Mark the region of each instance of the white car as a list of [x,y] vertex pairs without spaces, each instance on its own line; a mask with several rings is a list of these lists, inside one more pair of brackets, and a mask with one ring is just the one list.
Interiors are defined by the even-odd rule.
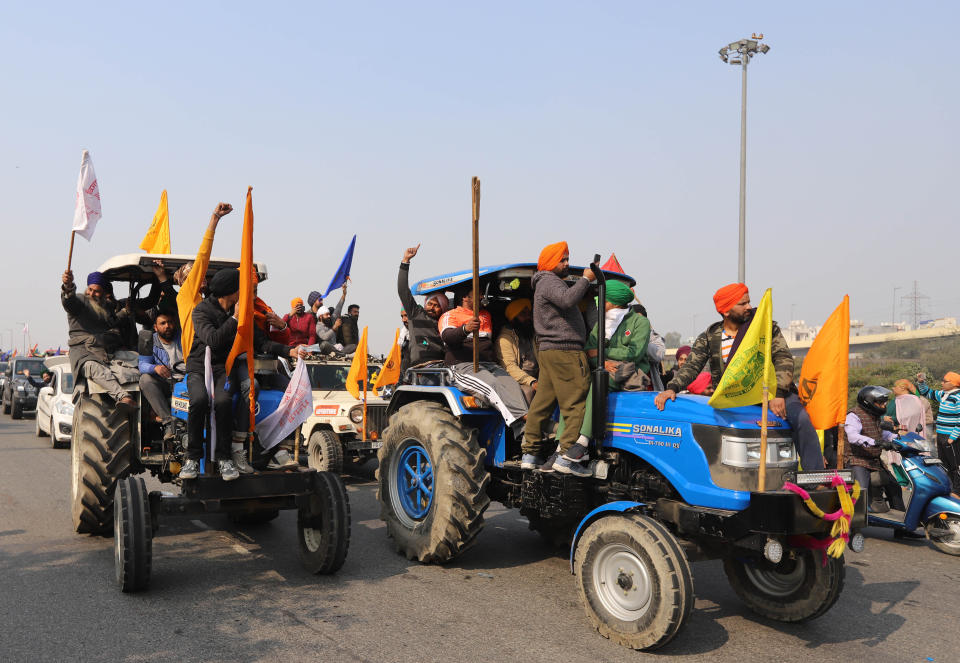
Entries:
[[37,437],[50,436],[54,448],[65,448],[70,446],[74,408],[72,400],[73,388],[73,378],[68,356],[63,356],[47,357],[45,364],[52,374],[51,383],[39,390],[36,413],[35,430]]

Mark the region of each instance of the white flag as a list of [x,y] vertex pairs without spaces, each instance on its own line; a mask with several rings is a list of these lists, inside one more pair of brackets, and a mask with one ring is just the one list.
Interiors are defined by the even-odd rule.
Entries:
[[24,328],[23,326],[22,334],[26,335],[29,334],[29,328],[27,323],[24,323]]
[[268,450],[292,433],[298,427],[308,419],[313,410],[312,390],[305,364],[302,358],[298,358],[297,364],[288,386],[284,393],[277,410],[266,417],[256,426],[262,448]]
[[82,154],[81,168],[77,186],[75,211],[73,225],[73,231],[90,241],[92,237],[97,221],[102,217],[101,208],[100,193],[93,165],[88,151],[84,150]]

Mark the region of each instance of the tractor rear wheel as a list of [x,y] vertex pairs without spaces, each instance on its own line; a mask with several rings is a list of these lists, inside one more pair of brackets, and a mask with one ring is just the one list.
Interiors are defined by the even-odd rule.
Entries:
[[131,473],[133,448],[130,431],[130,419],[124,410],[118,409],[111,398],[102,394],[80,395],[74,414],[71,445],[71,506],[73,525],[76,532],[106,535],[110,533],[113,523],[114,493],[117,483]]
[[490,478],[484,466],[485,450],[478,445],[477,431],[466,427],[443,406],[435,402],[421,401],[404,405],[391,418],[382,438],[383,442],[378,454],[378,499],[381,504],[381,519],[386,522],[388,534],[394,541],[397,550],[408,558],[430,563],[445,563],[472,546],[484,525],[483,514],[490,502],[487,491]]

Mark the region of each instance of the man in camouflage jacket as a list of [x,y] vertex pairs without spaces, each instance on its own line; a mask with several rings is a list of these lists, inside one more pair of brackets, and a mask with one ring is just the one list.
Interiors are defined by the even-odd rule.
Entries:
[[[659,410],[663,410],[667,400],[675,400],[677,392],[684,390],[706,368],[711,372],[711,387],[716,388],[727,365],[735,353],[753,317],[748,289],[742,284],[731,284],[717,291],[713,299],[722,320],[713,324],[696,339],[691,352],[682,366],[654,401]],[[778,325],[774,322],[772,328],[772,357],[777,379],[776,396],[768,402],[772,413],[790,422],[792,437],[804,471],[820,470],[825,466],[818,436],[797,393],[793,380],[794,360]]]

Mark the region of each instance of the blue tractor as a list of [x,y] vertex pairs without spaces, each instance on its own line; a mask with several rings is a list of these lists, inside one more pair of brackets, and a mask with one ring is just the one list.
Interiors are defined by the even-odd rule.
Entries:
[[[535,530],[554,543],[569,546],[570,562],[589,621],[600,634],[632,649],[651,650],[668,643],[680,629],[695,603],[690,561],[720,558],[733,590],[756,613],[783,622],[802,622],[822,615],[835,603],[843,586],[845,561],[815,548],[830,537],[831,525],[813,513],[796,493],[781,489],[756,492],[760,459],[760,406],[715,410],[701,396],[682,395],[660,412],[654,406],[654,392],[606,392],[606,373],[594,374],[594,413],[597,448],[593,450],[592,478],[524,470],[520,466],[520,445],[495,409],[452,385],[449,372],[441,367],[408,370],[406,383],[393,392],[379,456],[378,497],[388,534],[401,554],[425,563],[445,563],[466,551],[484,527],[484,512],[492,499],[521,512]],[[789,480],[806,487],[817,506],[828,514],[841,508],[837,490],[820,487],[834,472],[800,473],[788,423],[770,414],[766,467],[767,485],[779,487]],[[511,299],[531,296],[532,263],[481,268],[480,287],[485,306],[496,315]],[[473,279],[470,271],[444,275],[416,283],[412,292],[419,295],[448,290]],[[866,524],[863,500],[857,500],[852,520],[851,547],[861,548],[863,539],[857,531]],[[594,264],[601,299],[606,278],[636,283],[626,275],[600,271]],[[571,281],[583,272],[571,267]],[[853,484],[849,471],[842,478]]]

